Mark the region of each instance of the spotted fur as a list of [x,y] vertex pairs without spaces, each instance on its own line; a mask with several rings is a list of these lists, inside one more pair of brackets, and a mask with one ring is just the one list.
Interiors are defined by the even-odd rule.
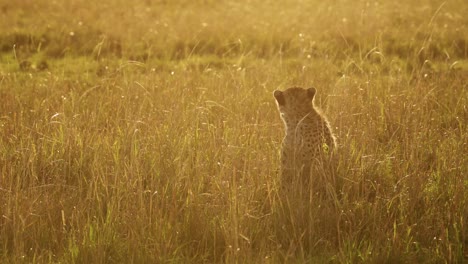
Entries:
[[286,181],[291,180],[298,176],[305,175],[309,176],[311,167],[315,162],[320,162],[322,158],[333,152],[336,148],[336,141],[329,124],[328,120],[314,107],[313,100],[316,93],[316,88],[302,89],[304,88],[294,87],[283,91],[275,90],[274,94],[280,114],[285,126],[285,136],[283,140],[281,154],[282,176]]

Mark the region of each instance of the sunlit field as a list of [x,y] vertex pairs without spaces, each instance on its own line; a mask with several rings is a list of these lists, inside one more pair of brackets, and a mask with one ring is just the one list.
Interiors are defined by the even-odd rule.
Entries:
[[[0,263],[467,263],[468,255],[468,3],[464,0],[357,1],[345,0],[322,1],[226,0],[70,1],[0,0]],[[284,131],[272,91],[293,86],[317,88],[315,103],[330,120],[339,147],[332,165],[315,170],[325,186],[314,186],[315,190],[307,190],[299,184],[281,181],[279,152]],[[286,183],[293,193],[281,192]],[[326,188],[325,195],[315,192]]]

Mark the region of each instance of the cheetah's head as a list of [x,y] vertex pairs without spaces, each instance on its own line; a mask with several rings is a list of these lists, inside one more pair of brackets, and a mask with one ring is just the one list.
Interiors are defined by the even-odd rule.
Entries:
[[292,87],[294,88],[289,88],[284,91],[274,90],[274,96],[276,100],[278,108],[283,118],[288,118],[309,113],[313,108],[312,102],[316,93],[316,88],[310,88],[306,89],[298,87]]

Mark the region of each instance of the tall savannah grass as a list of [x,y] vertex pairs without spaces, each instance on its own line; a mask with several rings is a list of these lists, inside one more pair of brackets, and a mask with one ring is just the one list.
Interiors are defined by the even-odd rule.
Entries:
[[[0,3],[0,247],[0,263],[453,263],[468,262],[468,85],[468,5],[463,1],[412,0],[401,4],[390,1],[182,1],[18,1]],[[315,196],[297,183],[289,183],[300,195],[283,193],[279,174],[279,150],[284,130],[271,91],[292,86],[317,87],[316,103],[328,117],[340,143],[334,167],[318,169],[317,177],[335,177],[327,196]]]

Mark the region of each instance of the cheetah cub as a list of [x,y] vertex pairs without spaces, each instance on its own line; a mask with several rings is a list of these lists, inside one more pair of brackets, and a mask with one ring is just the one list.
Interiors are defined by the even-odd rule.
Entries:
[[281,160],[281,168],[282,180],[288,182],[299,178],[309,178],[312,164],[319,164],[323,158],[332,153],[336,146],[335,138],[330,128],[328,121],[322,114],[318,112],[313,103],[313,100],[317,90],[314,88],[305,89],[297,87],[293,87],[283,91],[275,90],[274,94],[280,114],[285,126],[285,136],[282,143]]

